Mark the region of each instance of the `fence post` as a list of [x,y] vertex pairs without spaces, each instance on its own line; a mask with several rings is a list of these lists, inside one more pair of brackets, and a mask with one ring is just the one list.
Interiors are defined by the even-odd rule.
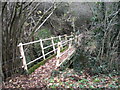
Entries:
[[62,42],[61,36],[59,34],[59,39],[61,43],[61,45],[60,45],[62,48],[63,50],[63,46],[61,40]]
[[45,56],[43,46],[42,39],[40,39],[40,43],[42,51],[43,57],[44,60],[45,58]]
[[78,46],[80,46],[80,43],[81,39],[80,35],[78,35]]
[[79,39],[79,45],[81,45],[81,43],[83,36],[82,34],[79,34],[78,41]]
[[[67,34],[65,34],[65,41],[67,41]],[[66,44],[67,46],[67,43]]]
[[19,46],[21,57],[22,55],[22,62],[25,70],[28,72],[27,63],[26,65],[26,60],[23,48],[23,44],[21,43],[17,46]]
[[77,35],[75,35],[75,45],[77,42]]
[[73,36],[73,32],[71,32],[71,36]]
[[51,37],[52,44],[54,52],[55,53],[56,53],[55,48],[53,37]]
[[57,49],[57,54],[56,58],[58,59],[56,63],[56,67],[57,66],[59,65],[60,55],[60,46],[61,42],[58,42]]
[[65,34],[65,41],[67,41],[67,34]]
[[69,50],[72,46],[72,38],[68,39],[70,40],[69,43]]

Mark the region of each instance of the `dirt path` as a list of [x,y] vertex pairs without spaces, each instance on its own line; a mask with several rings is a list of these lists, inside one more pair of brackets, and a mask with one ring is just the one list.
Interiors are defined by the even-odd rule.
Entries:
[[[17,77],[15,77],[11,79],[7,82],[4,83],[3,88],[37,88],[46,87],[46,83],[44,81],[45,79],[50,77],[51,75],[52,69],[53,71],[56,67],[56,63],[57,61],[56,57],[51,58],[53,59],[48,60],[45,64],[41,66],[37,69],[32,74],[25,76],[26,75],[21,75]],[[68,55],[69,54],[70,56],[70,53],[73,53],[74,48],[69,49],[68,51],[68,49],[62,53],[65,53],[61,56],[60,61],[64,60]]]

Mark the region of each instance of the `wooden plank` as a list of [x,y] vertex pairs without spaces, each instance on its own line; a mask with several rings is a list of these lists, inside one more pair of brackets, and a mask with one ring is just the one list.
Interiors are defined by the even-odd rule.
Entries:
[[57,67],[60,67],[66,60],[70,60],[72,56],[75,52],[75,48],[72,52],[69,52],[69,48],[67,52],[68,55],[65,59],[61,60],[63,61],[59,63]]

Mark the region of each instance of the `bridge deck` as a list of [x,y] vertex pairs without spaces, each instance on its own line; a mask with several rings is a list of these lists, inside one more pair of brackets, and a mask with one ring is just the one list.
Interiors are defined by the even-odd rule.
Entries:
[[[53,59],[48,60],[45,64],[41,66],[37,69],[31,74],[27,76],[21,75],[17,77],[12,78],[14,79],[9,80],[9,81],[5,87],[7,88],[8,86],[8,88],[12,87],[13,89],[13,87],[17,88],[21,87],[24,88],[28,88],[41,87],[45,85],[44,79],[49,78],[51,75],[52,70],[55,70],[56,66],[56,63],[58,59],[56,59],[56,57],[51,58]],[[61,53],[60,61],[61,63],[65,61],[65,59],[67,59],[71,54],[72,56],[72,53],[76,50],[73,48],[69,48],[71,49],[68,49]]]

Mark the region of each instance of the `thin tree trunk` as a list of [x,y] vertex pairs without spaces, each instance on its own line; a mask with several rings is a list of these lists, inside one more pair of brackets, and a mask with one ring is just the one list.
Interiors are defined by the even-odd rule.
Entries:
[[[2,27],[1,29],[2,25],[0,21],[0,87],[2,82],[2,81],[4,77],[2,69],[2,49],[1,51],[2,47]],[[1,6],[2,3],[0,1],[0,18],[2,14],[1,10],[2,12],[2,6],[1,8],[2,4]],[[1,22],[1,17],[0,20]]]

